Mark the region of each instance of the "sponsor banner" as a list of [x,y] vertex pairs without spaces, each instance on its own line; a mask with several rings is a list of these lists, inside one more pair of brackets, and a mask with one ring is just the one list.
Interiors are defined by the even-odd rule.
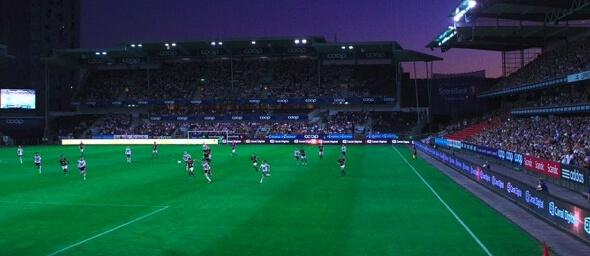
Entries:
[[561,174],[560,163],[558,162],[531,156],[527,155],[523,155],[523,167],[529,170],[531,170],[559,179],[561,178]]
[[113,138],[116,139],[147,139],[150,137],[147,135],[113,135]]
[[389,144],[390,142],[390,140],[382,139],[367,139],[366,141],[365,139],[365,144]]
[[564,179],[568,180],[581,184],[585,184],[587,183],[588,175],[588,170],[576,166],[565,164],[560,163],[561,173],[561,178]]
[[436,137],[434,140],[435,145],[447,147],[448,145],[448,140],[445,138],[440,137]]
[[192,55],[194,55],[206,57],[213,57],[227,55],[227,52],[222,48],[213,48],[209,49],[203,49],[192,52]]
[[[370,103],[391,104],[397,100],[393,97],[365,97],[361,98],[289,98],[267,99],[237,99],[232,101],[231,103],[240,104],[259,104],[263,103],[274,104],[304,104],[327,103]],[[204,104],[226,104],[226,101],[213,99],[195,100],[178,99],[176,100],[169,99],[167,100],[135,100],[113,101],[96,101],[92,100],[86,101],[71,101],[71,105],[107,106],[117,105],[181,105]]]
[[395,139],[390,141],[392,142],[390,143],[395,144],[414,144],[414,142],[410,140],[399,140]]
[[273,120],[289,120],[293,121],[300,120],[308,120],[308,115],[209,115],[187,116],[157,116],[153,115],[148,118],[152,121],[241,121],[243,120],[248,121],[252,121],[256,120],[260,121]]
[[298,138],[298,135],[296,134],[269,134],[265,137],[268,139],[293,139]]
[[114,135],[104,134],[105,135],[101,134],[97,134],[99,135],[92,135],[92,139],[114,139]]
[[117,63],[128,65],[136,65],[144,63],[146,63],[146,59],[141,57],[123,57],[125,58],[121,58],[117,59]]
[[241,54],[246,55],[261,55],[265,53],[265,50],[261,48],[253,47],[251,48],[245,48],[240,51]]
[[394,133],[367,133],[366,135],[366,139],[393,139],[397,138],[397,135]]
[[512,163],[517,163],[515,164],[522,165],[523,163],[523,155],[519,153],[515,152],[498,149],[497,155],[498,159]]
[[457,140],[449,139],[447,139],[448,145],[449,147],[458,148],[456,149],[461,149],[462,147],[462,142]]
[[326,137],[326,139],[351,139],[353,138],[353,134],[349,133],[351,134],[328,134]]
[[499,173],[480,167],[462,159],[451,156],[444,153],[421,142],[415,142],[416,146],[421,150],[450,166],[482,185],[514,201],[520,206],[528,209],[552,223],[556,224],[567,230],[572,234],[587,241],[590,241],[590,211],[553,197],[551,195],[537,191],[535,187],[530,184],[526,184]]
[[461,143],[463,149],[464,149],[481,154],[485,155],[490,157],[497,158],[498,150],[490,147],[482,146],[464,142]]
[[570,75],[567,76],[567,82],[570,83],[586,80],[590,79],[590,71],[584,71],[586,72],[582,72]]
[[510,111],[511,115],[533,115],[537,114],[542,115],[540,114],[547,115],[565,113],[573,113],[590,112],[590,104],[577,104],[573,105],[569,105],[554,107],[545,107],[529,108],[525,108],[511,109]]
[[0,118],[0,127],[3,129],[10,130],[29,129],[38,128],[43,125],[43,119],[41,118]]
[[167,139],[153,138],[151,139],[65,139],[61,140],[61,145],[79,145],[80,141],[86,145],[151,145],[155,142],[160,145],[164,145],[168,144],[175,145],[200,145],[204,144],[213,145],[218,144],[218,139]]
[[391,59],[392,57],[392,56],[391,52],[384,52],[380,51],[382,52],[367,52],[357,55],[357,58],[362,59]]
[[324,59],[331,60],[337,60],[352,59],[354,58],[354,54],[351,52],[331,52],[327,53],[324,53],[323,55]]
[[431,113],[436,114],[448,114],[455,113],[459,111],[463,113],[481,113],[485,112],[487,106],[483,100],[478,98],[477,96],[479,92],[484,90],[486,85],[485,71],[475,71],[477,72],[449,75],[440,75],[434,74],[432,81],[432,89],[430,90],[431,108]]
[[288,47],[290,48],[285,48],[285,52],[284,53],[292,55],[302,55],[307,54],[312,52],[312,48],[302,47]]

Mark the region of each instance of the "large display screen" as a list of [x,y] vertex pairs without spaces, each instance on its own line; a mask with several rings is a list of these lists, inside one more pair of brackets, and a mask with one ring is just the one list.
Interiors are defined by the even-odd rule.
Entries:
[[36,109],[36,94],[35,90],[31,89],[0,89],[0,109]]

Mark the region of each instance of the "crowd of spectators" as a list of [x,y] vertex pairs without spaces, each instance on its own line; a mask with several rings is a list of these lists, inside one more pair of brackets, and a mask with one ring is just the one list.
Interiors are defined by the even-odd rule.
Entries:
[[144,122],[143,124],[139,125],[128,131],[128,134],[141,135],[147,135],[151,138],[171,138],[177,130],[178,124],[174,122]]
[[400,112],[378,111],[370,111],[371,127],[369,131],[379,133],[394,132],[400,134],[407,134],[416,126],[417,122],[417,117],[416,113],[412,112]]
[[98,119],[98,115],[77,115],[73,116],[64,116],[55,118],[52,122],[52,131],[57,140],[64,139],[70,139],[79,138],[81,134],[87,130],[94,122],[94,121]]
[[340,111],[333,115],[329,115],[327,124],[326,125],[326,133],[353,133],[354,131],[355,125],[364,125],[369,118],[368,111]]
[[132,120],[132,116],[129,114],[108,114],[97,121],[90,129],[91,135],[110,135],[127,134],[131,134],[129,129],[131,125]]
[[585,38],[581,40],[570,42],[567,46],[562,46],[554,50],[546,51],[540,54],[532,61],[514,73],[498,82],[494,89],[498,89],[519,86],[543,81],[589,70],[590,68],[590,38]]
[[220,59],[167,62],[162,64],[159,68],[147,70],[143,69],[123,70],[103,70],[91,72],[76,98],[82,100],[142,100],[165,99],[212,99],[259,98],[347,97],[383,96],[395,94],[395,82],[393,70],[390,65],[357,66],[353,65],[325,65],[320,68],[321,81],[318,85],[318,67],[317,60],[309,58],[265,59],[252,58],[232,61]]
[[481,132],[467,139],[465,141],[477,144],[521,153],[526,155],[530,155],[563,163],[575,165],[586,168],[590,166],[590,117],[586,116],[536,116],[532,117],[514,118],[507,119],[497,125],[485,129]]
[[576,88],[572,88],[571,90],[562,88],[553,88],[541,91],[542,92],[531,92],[528,96],[518,100],[518,101],[508,103],[508,107],[514,108],[517,107],[551,107],[586,103],[590,103],[590,86],[582,87],[576,86]]

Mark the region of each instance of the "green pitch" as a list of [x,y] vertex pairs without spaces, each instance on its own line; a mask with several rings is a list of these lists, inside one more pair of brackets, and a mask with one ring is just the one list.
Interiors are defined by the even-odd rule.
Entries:
[[[534,239],[423,160],[412,160],[410,151],[406,147],[378,146],[348,146],[346,176],[341,178],[337,159],[340,153],[339,145],[327,145],[323,161],[319,159],[316,146],[306,145],[309,165],[297,165],[293,157],[294,145],[237,145],[237,158],[232,158],[229,145],[212,145],[212,184],[207,184],[199,165],[195,166],[195,178],[188,178],[183,164],[176,164],[185,149],[195,158],[201,158],[201,146],[160,146],[158,158],[151,159],[151,146],[133,146],[133,162],[127,165],[124,153],[125,146],[90,146],[86,147],[84,154],[87,162],[87,181],[79,175],[75,163],[81,153],[76,146],[25,147],[24,164],[18,162],[15,147],[0,148],[0,255],[356,255],[541,255],[541,247]],[[249,157],[252,152],[271,165],[271,175],[260,184],[260,173],[254,170]],[[69,175],[64,175],[57,160],[62,153],[70,160]],[[36,150],[44,158],[40,175],[31,159]]]

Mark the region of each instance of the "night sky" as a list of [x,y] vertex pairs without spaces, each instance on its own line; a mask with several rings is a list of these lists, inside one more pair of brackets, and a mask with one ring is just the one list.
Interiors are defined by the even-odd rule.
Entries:
[[[439,56],[446,60],[434,63],[434,73],[460,73],[485,69],[487,77],[498,77],[501,73],[501,53],[476,50],[452,49],[444,54],[438,49],[432,51],[424,46],[454,22],[448,14],[459,4],[459,0],[392,0],[388,1],[370,0],[359,1],[309,0],[271,0],[218,0],[214,1],[192,0],[93,0],[81,1],[81,48],[119,47],[121,42],[136,40],[167,40],[260,37],[297,36],[315,35],[324,36],[328,42],[348,42],[371,41],[396,41],[405,49],[409,49]],[[420,63],[418,67],[418,76],[423,78],[424,64]],[[410,65],[406,65],[404,70],[414,72]]]

